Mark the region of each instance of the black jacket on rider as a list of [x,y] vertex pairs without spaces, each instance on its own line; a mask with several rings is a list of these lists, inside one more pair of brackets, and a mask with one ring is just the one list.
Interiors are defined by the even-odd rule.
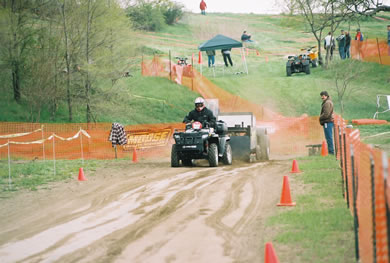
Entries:
[[186,123],[193,121],[197,121],[201,122],[204,127],[205,125],[205,123],[209,123],[210,127],[215,127],[216,119],[217,118],[213,115],[212,111],[205,107],[200,111],[198,111],[195,109],[190,112],[189,113],[184,119],[183,122]]

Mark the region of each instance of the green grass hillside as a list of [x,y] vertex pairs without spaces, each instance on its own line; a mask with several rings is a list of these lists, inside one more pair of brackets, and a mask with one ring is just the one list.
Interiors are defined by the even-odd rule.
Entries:
[[[188,13],[177,25],[167,27],[161,32],[155,33],[141,32],[137,33],[137,42],[140,47],[137,55],[154,53],[167,54],[171,50],[172,56],[190,56],[198,53],[197,46],[217,34],[223,34],[238,40],[243,30],[249,31],[256,42],[252,46],[260,51],[260,56],[252,54],[247,58],[249,75],[236,75],[235,72],[242,71],[241,58],[238,53],[233,54],[234,68],[226,70],[223,76],[219,70],[215,78],[204,62],[203,73],[214,83],[225,90],[289,116],[298,116],[302,114],[318,115],[321,101],[319,95],[321,90],[328,90],[334,99],[336,111],[340,113],[340,105],[336,94],[334,77],[336,72],[345,72],[350,75],[355,69],[363,72],[351,80],[348,94],[344,96],[345,111],[343,117],[347,119],[364,118],[371,118],[376,110],[376,94],[389,94],[390,67],[371,63],[356,62],[350,73],[347,69],[349,61],[341,62],[336,53],[334,63],[327,71],[320,67],[312,69],[311,75],[295,74],[291,77],[286,77],[285,70],[286,55],[299,53],[300,49],[316,43],[301,17],[296,16],[240,14],[211,14],[204,16]],[[100,100],[94,101],[94,110],[97,122],[121,122],[125,124],[169,122],[181,121],[184,114],[193,107],[192,102],[197,94],[182,86],[177,85],[164,78],[142,77],[140,73],[140,67],[136,66],[131,73],[133,77],[121,79],[113,86],[108,83],[99,83],[103,88],[121,94],[112,99],[103,93]],[[0,99],[1,114],[0,121],[29,121],[30,109],[23,104],[16,104],[13,100],[11,87],[2,91],[3,95]],[[343,28],[348,29],[352,32],[359,26],[367,38],[385,38],[387,21],[370,18],[360,21],[360,25],[344,24]],[[67,122],[67,109],[66,105],[60,105],[55,119],[51,119],[48,109],[43,109],[39,122]],[[85,109],[81,101],[74,103],[74,122],[86,122]],[[10,76],[9,72],[3,71],[0,76],[0,82],[9,83]],[[217,52],[216,63],[222,63],[222,56]],[[390,120],[390,114],[381,116],[381,118]],[[386,14],[380,16],[386,18]]]

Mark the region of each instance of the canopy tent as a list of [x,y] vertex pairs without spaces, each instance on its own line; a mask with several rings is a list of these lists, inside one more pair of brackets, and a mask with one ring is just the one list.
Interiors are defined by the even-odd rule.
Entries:
[[222,49],[241,48],[240,50],[243,60],[244,67],[247,74],[248,74],[248,70],[245,57],[245,52],[243,52],[243,46],[242,42],[233,39],[223,35],[219,34],[209,40],[203,43],[198,47],[200,51],[217,50]]
[[231,38],[218,34],[218,35],[200,45],[199,48],[200,51],[204,51],[220,49],[226,49],[243,47],[242,42],[240,42]]

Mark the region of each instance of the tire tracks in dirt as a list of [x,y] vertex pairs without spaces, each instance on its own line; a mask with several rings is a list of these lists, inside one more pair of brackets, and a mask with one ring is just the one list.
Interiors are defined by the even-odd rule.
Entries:
[[[146,262],[256,262],[263,256],[262,245],[265,218],[274,212],[274,208],[280,194],[281,177],[289,170],[285,162],[268,162],[251,164],[241,163],[216,168],[202,167],[167,169],[168,163],[133,165],[129,168],[120,168],[120,171],[106,169],[100,177],[88,182],[89,186],[78,184],[69,186],[67,191],[60,191],[48,197],[68,198],[51,202],[42,202],[41,214],[37,216],[34,212],[35,207],[22,209],[13,216],[20,228],[8,223],[0,235],[0,258],[2,262]],[[68,195],[76,190],[72,187],[77,185],[79,191],[71,197]],[[24,211],[25,219],[19,218]]]

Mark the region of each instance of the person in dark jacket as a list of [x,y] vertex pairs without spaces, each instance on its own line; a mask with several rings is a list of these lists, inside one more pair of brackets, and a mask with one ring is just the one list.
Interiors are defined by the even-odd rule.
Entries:
[[350,51],[351,39],[350,35],[348,31],[346,31],[345,34],[345,38],[346,42],[345,47],[345,58],[350,58]]
[[344,30],[341,30],[341,34],[336,39],[338,43],[339,52],[340,56],[341,59],[345,59],[345,52],[346,40]]
[[230,64],[232,67],[233,65],[233,63],[230,55],[231,53],[231,49],[221,49],[221,52],[223,56],[224,62],[226,67],[228,67],[228,60]]
[[322,100],[321,111],[319,119],[320,125],[323,126],[324,130],[325,137],[327,142],[328,149],[328,153],[330,154],[334,154],[333,137],[334,118],[333,115],[333,104],[327,91],[322,91],[320,94]]
[[205,107],[205,100],[201,97],[199,97],[195,99],[195,109],[189,112],[189,114],[184,118],[183,122],[185,123],[189,123],[193,121],[197,121],[201,122],[204,128],[207,124],[211,127],[215,128],[216,120],[216,118],[212,112],[212,111]]

